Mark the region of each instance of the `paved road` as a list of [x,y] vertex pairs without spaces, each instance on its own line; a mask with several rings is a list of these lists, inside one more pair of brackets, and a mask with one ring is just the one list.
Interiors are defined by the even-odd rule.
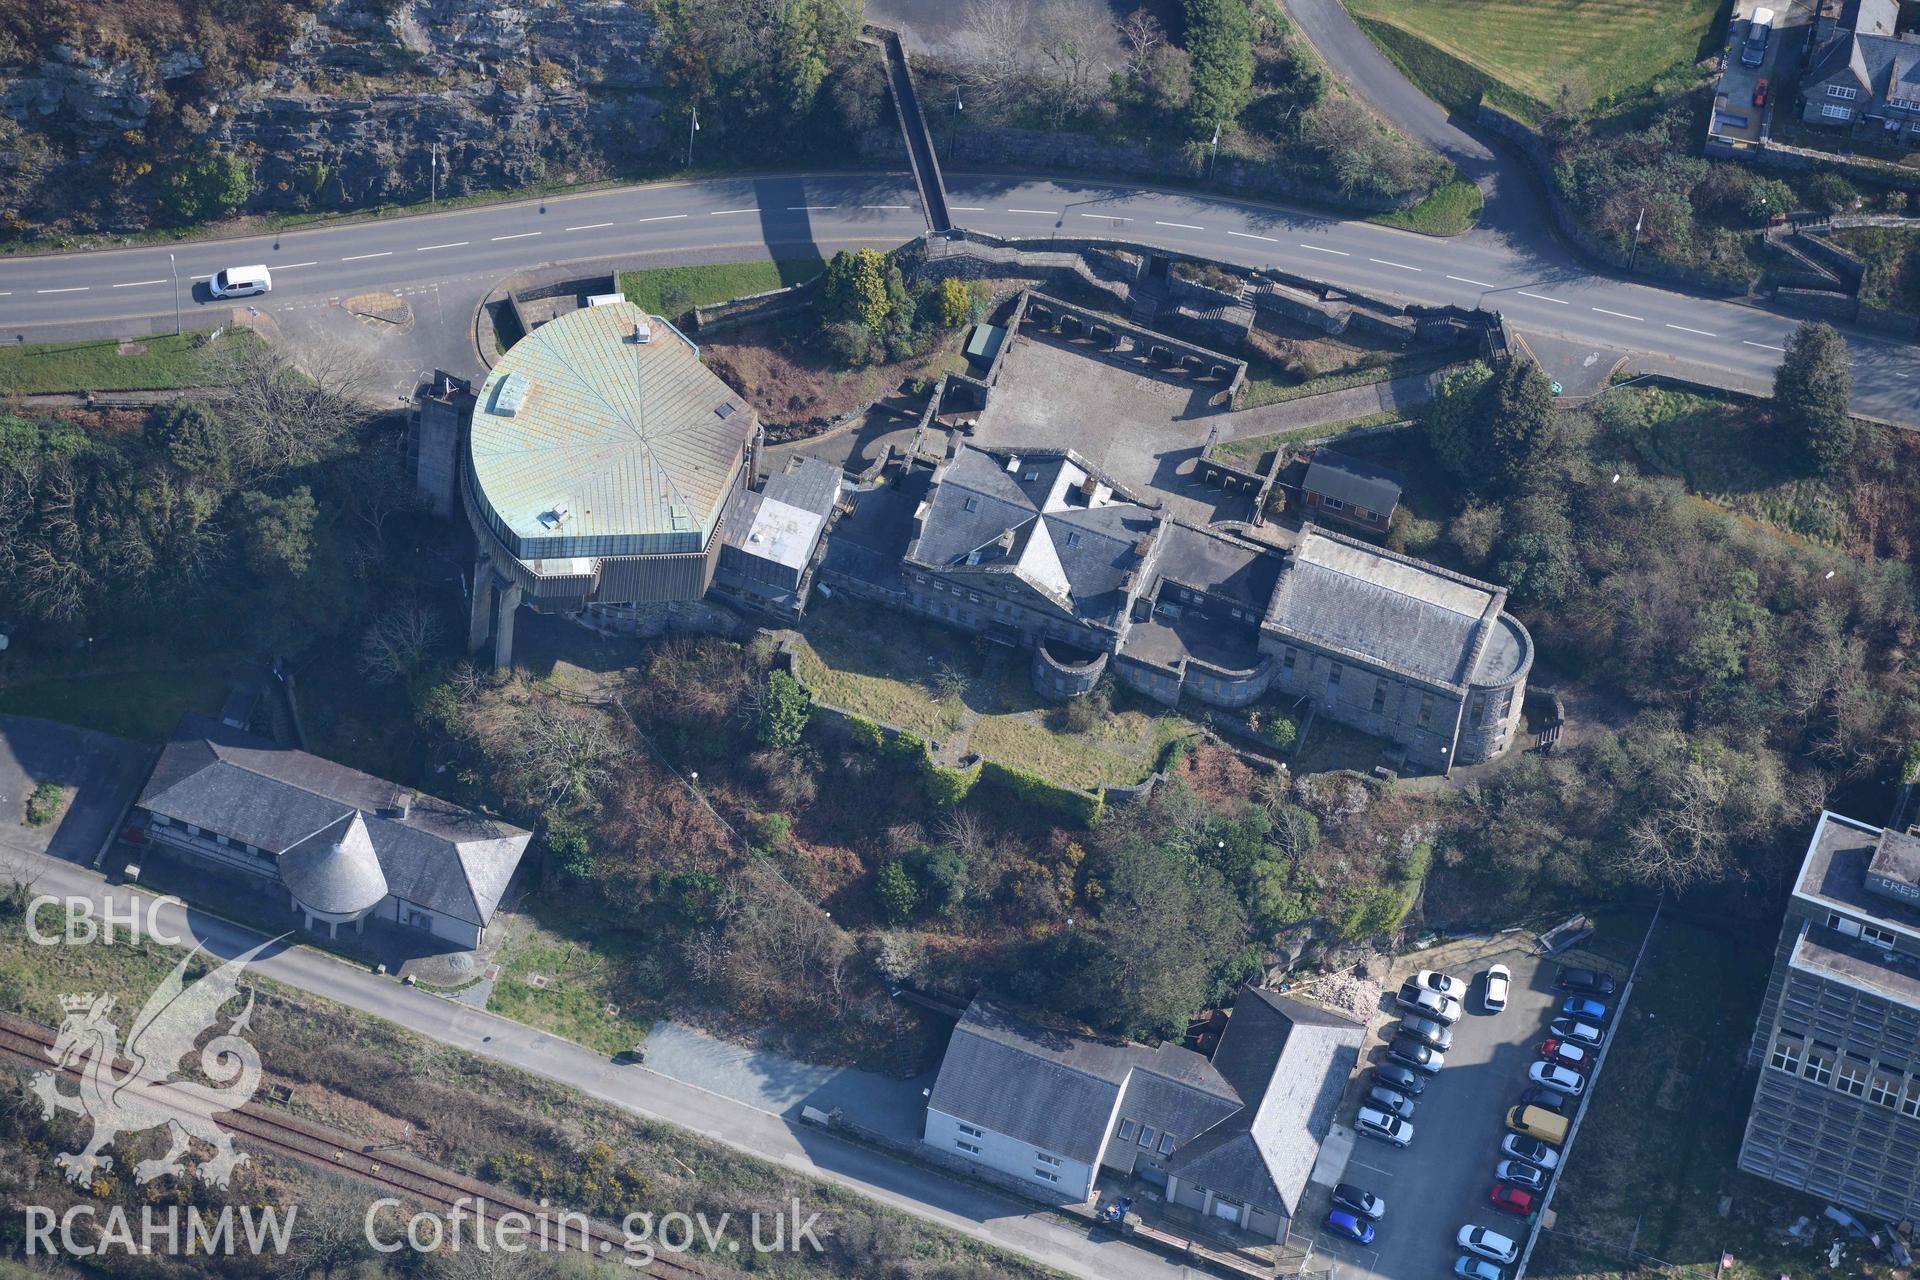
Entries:
[[[1483,306],[1499,310],[1522,329],[1634,354],[1637,369],[1693,373],[1738,389],[1764,391],[1795,320],[1760,308],[1634,284],[1590,272],[1542,232],[1531,245],[1498,228],[1445,240],[1273,206],[1128,186],[960,175],[949,177],[949,200],[956,224],[1004,236],[1124,238],[1253,267],[1271,266],[1346,287],[1420,303]],[[534,265],[619,257],[643,263],[648,255],[727,257],[796,256],[854,244],[898,244],[924,226],[909,181],[889,176],[780,177],[662,184],[178,247],[183,306],[215,324],[229,313],[206,300],[204,278],[222,266],[264,262],[275,271],[275,292],[253,304],[278,317],[359,292],[497,277]],[[172,281],[166,248],[141,248],[0,261],[0,337],[24,340],[151,329],[151,318],[172,315]],[[1920,378],[1911,345],[1851,334],[1856,411],[1920,427]]]
[[[1096,1236],[1030,1210],[1021,1202],[814,1130],[787,1124],[777,1116],[635,1066],[616,1065],[600,1054],[514,1022],[399,984],[308,948],[271,949],[251,966],[270,978],[390,1021],[451,1047],[530,1072],[644,1117],[675,1125],[810,1176],[829,1179],[882,1202],[1067,1272],[1099,1280],[1185,1280],[1198,1274],[1106,1235]],[[31,879],[35,894],[73,895],[115,904],[116,918],[125,919],[130,903],[147,897],[124,886],[107,886],[97,872],[20,849],[8,857],[5,874]],[[167,906],[158,915],[161,931],[202,943],[211,954],[230,958],[263,941],[260,935],[197,911]],[[43,1022],[58,1011],[42,1011]]]

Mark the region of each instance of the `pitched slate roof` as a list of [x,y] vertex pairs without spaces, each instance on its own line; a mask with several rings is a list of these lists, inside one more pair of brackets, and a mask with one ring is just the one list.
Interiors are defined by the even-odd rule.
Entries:
[[343,890],[365,871],[364,860],[330,858],[326,845],[309,843],[355,818],[362,825],[389,893],[427,909],[483,928],[490,919],[530,839],[530,833],[429,796],[414,794],[406,817],[394,813],[394,798],[406,792],[394,784],[204,717],[191,713],[178,724],[137,802],[140,809],[281,855],[303,848],[288,867],[317,894],[324,883]]
[[314,912],[333,915],[353,915],[374,907],[387,895],[389,887],[360,812],[353,811],[279,855],[280,876],[295,898]]
[[1867,92],[1873,105],[1884,104],[1889,97],[1920,101],[1920,42],[1887,36],[1859,33],[1843,35],[1832,40],[1815,55],[1804,78],[1807,83],[1831,82],[1837,79],[1852,81]]
[[1384,515],[1391,512],[1398,505],[1405,481],[1397,472],[1364,460],[1323,448],[1313,453],[1302,485],[1306,490]]
[[1474,676],[1483,632],[1496,627],[1505,597],[1503,590],[1435,566],[1307,525],[1282,572],[1262,627],[1408,676],[1460,689]]

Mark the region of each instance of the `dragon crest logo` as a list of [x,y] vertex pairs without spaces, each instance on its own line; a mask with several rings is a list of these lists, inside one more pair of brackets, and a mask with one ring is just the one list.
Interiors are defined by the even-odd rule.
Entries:
[[[186,969],[199,948],[180,961],[138,1012],[123,1047],[111,1013],[115,998],[91,993],[62,996],[64,1020],[48,1056],[56,1068],[36,1074],[30,1085],[49,1120],[62,1110],[91,1118],[94,1132],[82,1151],[60,1155],[57,1162],[71,1181],[85,1185],[97,1170],[112,1169],[113,1157],[100,1153],[122,1135],[165,1127],[171,1142],[163,1156],[135,1163],[135,1182],[142,1185],[168,1173],[179,1177],[190,1139],[199,1139],[215,1148],[215,1157],[198,1165],[198,1178],[216,1187],[227,1188],[234,1169],[248,1157],[234,1150],[230,1135],[213,1122],[214,1113],[236,1110],[250,1101],[262,1080],[258,1050],[244,1037],[254,1003],[247,991],[245,1007],[223,1032],[198,1046],[202,1034],[217,1027],[223,1007],[238,994],[241,974],[270,941],[241,954],[191,985],[185,982]],[[197,1045],[200,1070],[212,1084],[174,1076]],[[79,1071],[79,1093],[68,1096],[58,1091],[63,1072]]]

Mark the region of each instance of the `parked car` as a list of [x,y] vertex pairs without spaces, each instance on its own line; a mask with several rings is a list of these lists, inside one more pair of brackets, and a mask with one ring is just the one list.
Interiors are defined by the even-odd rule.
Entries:
[[1561,1017],[1553,1020],[1549,1028],[1555,1036],[1597,1050],[1605,1041],[1605,1032],[1597,1026],[1569,1017]]
[[1417,1105],[1412,1099],[1398,1092],[1382,1086],[1373,1086],[1367,1091],[1366,1104],[1403,1119],[1412,1119]]
[[213,274],[209,279],[209,293],[212,298],[217,299],[254,296],[270,292],[272,283],[269,269],[264,264],[224,269]]
[[1590,1071],[1594,1061],[1594,1055],[1592,1051],[1567,1041],[1556,1038],[1550,1038],[1539,1045],[1541,1059],[1572,1068],[1583,1073]]
[[1755,9],[1749,19],[1746,33],[1741,49],[1740,59],[1743,66],[1757,68],[1763,65],[1768,41],[1776,15],[1772,9],[1762,7]]
[[1597,1024],[1605,1022],[1609,1014],[1608,1006],[1592,999],[1576,996],[1567,998],[1562,1004],[1560,1010],[1561,1014]]
[[1504,1265],[1512,1263],[1518,1257],[1519,1247],[1515,1241],[1489,1228],[1468,1224],[1459,1229],[1456,1239],[1457,1245],[1469,1253]]
[[1586,1082],[1584,1077],[1571,1068],[1547,1062],[1536,1062],[1529,1068],[1529,1078],[1533,1083],[1562,1093],[1570,1097],[1578,1097],[1584,1090]]
[[1403,1012],[1424,1016],[1447,1025],[1457,1022],[1463,1011],[1459,1000],[1415,985],[1411,981],[1403,985],[1396,997],[1397,1004]]
[[1413,1136],[1413,1126],[1408,1122],[1371,1107],[1362,1106],[1356,1118],[1355,1127],[1357,1131],[1403,1148],[1410,1144]]
[[1409,1014],[1401,1019],[1400,1026],[1402,1033],[1444,1052],[1451,1047],[1452,1033],[1446,1025],[1434,1020]]
[[1523,1107],[1530,1106],[1543,1108],[1564,1116],[1573,1103],[1566,1096],[1545,1088],[1530,1086],[1523,1090],[1519,1098],[1519,1105]]
[[1499,1183],[1489,1193],[1489,1203],[1495,1209],[1520,1217],[1529,1217],[1534,1210],[1535,1196],[1533,1192],[1510,1184]]
[[1582,995],[1603,997],[1613,995],[1616,990],[1615,980],[1609,975],[1593,970],[1581,968],[1563,968],[1558,976],[1557,985],[1560,990]]
[[1414,1098],[1421,1096],[1426,1088],[1426,1076],[1407,1067],[1393,1063],[1386,1063],[1373,1068],[1372,1077],[1375,1083]]
[[1537,1167],[1549,1173],[1556,1169],[1560,1159],[1559,1154],[1552,1146],[1537,1139],[1511,1133],[1502,1138],[1501,1151],[1507,1156]]
[[1430,1046],[1403,1034],[1390,1042],[1387,1052],[1390,1059],[1405,1066],[1415,1068],[1430,1074],[1439,1072],[1445,1065],[1444,1055]]
[[1502,1012],[1506,1008],[1511,980],[1511,972],[1507,966],[1495,963],[1486,973],[1483,1003],[1486,1010],[1491,1013]]
[[1335,1205],[1363,1217],[1378,1220],[1384,1215],[1384,1202],[1382,1198],[1356,1185],[1342,1182],[1335,1185],[1332,1198]]
[[1453,1270],[1455,1275],[1463,1280],[1504,1280],[1504,1270],[1491,1262],[1465,1255],[1457,1257]]
[[1769,81],[1765,78],[1759,78],[1756,83],[1752,100],[1753,105],[1757,108],[1765,106],[1769,90]]
[[1408,984],[1431,990],[1441,995],[1457,999],[1465,997],[1467,985],[1464,981],[1442,972],[1434,970],[1421,970],[1408,980]]
[[1548,1178],[1546,1173],[1535,1165],[1508,1158],[1497,1163],[1496,1176],[1502,1182],[1533,1191],[1544,1190]]
[[1346,1210],[1334,1209],[1328,1213],[1324,1224],[1327,1229],[1338,1235],[1365,1245],[1373,1243],[1375,1231],[1373,1224]]

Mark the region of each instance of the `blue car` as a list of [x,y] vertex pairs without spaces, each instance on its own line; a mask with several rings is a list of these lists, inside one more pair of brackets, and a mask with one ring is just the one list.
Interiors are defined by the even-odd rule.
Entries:
[[1607,1006],[1595,1000],[1582,997],[1569,997],[1562,1004],[1560,1013],[1572,1017],[1597,1022],[1605,1021],[1609,1013]]
[[1374,1224],[1357,1217],[1354,1213],[1339,1209],[1329,1211],[1324,1223],[1325,1227],[1337,1234],[1364,1245],[1371,1245],[1375,1236]]
[[1504,1280],[1504,1272],[1499,1266],[1487,1260],[1462,1255],[1457,1258],[1453,1268],[1454,1274],[1462,1280]]

